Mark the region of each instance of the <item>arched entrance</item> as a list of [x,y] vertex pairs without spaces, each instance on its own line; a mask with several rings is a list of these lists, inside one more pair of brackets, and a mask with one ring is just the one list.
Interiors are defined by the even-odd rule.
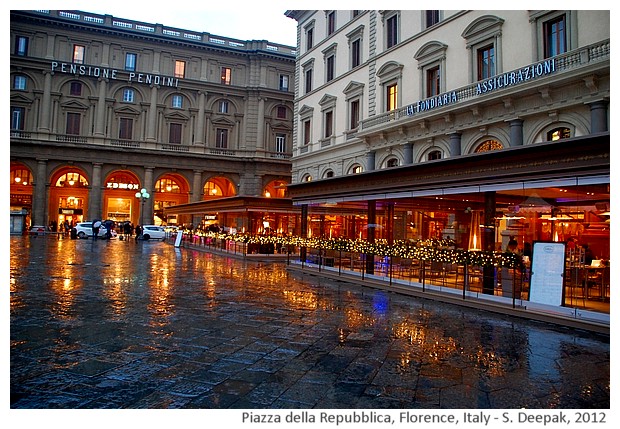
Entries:
[[176,215],[166,215],[164,211],[166,208],[181,204],[189,203],[189,185],[184,177],[178,174],[165,174],[155,183],[154,194],[154,223],[157,225],[176,225],[179,223]]
[[85,220],[86,211],[89,193],[89,184],[84,171],[76,167],[63,167],[53,174],[50,183],[49,218],[53,230],[55,225],[59,228],[69,229],[76,224]]
[[19,163],[11,163],[10,170],[10,233],[20,234],[24,232],[31,222],[33,187],[32,185],[33,177],[31,170],[23,164]]
[[285,198],[287,193],[287,187],[286,189],[287,183],[283,180],[273,180],[266,185],[263,192],[263,196],[270,198]]
[[203,188],[203,200],[207,200],[217,198],[228,197],[236,195],[235,187],[232,182],[228,179],[224,177],[211,177],[205,184]]
[[103,203],[102,210],[103,218],[115,221],[116,223],[131,222],[135,224],[139,223],[140,207],[140,201],[135,197],[135,193],[140,190],[140,182],[136,175],[131,172],[126,170],[112,172],[105,180],[105,190],[103,194]]

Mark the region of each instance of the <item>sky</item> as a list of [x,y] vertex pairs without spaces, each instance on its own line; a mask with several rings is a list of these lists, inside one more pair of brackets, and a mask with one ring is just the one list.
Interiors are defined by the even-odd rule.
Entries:
[[177,2],[178,8],[174,1],[148,2],[112,0],[100,1],[78,1],[57,0],[45,2],[33,0],[24,0],[19,3],[19,9],[56,9],[77,10],[99,14],[108,14],[118,18],[122,18],[198,32],[207,32],[214,35],[244,40],[266,40],[270,42],[292,46],[296,46],[296,21],[285,16],[286,10],[304,3],[299,1],[260,1],[252,0],[221,2],[224,4],[239,7],[217,7],[211,2]]

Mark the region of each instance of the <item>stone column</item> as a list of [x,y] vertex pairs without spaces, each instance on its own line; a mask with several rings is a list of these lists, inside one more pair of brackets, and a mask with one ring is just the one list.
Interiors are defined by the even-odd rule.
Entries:
[[157,121],[156,123],[157,115],[157,85],[151,85],[151,97],[149,110],[148,115],[147,132],[146,141],[156,141],[157,131]]
[[455,132],[456,133],[452,133],[449,135],[450,143],[450,157],[454,157],[459,156],[462,154],[461,149],[461,133]]
[[50,132],[50,120],[52,107],[51,96],[52,73],[44,70],[44,88],[42,100],[40,108],[39,131]]
[[202,180],[202,170],[195,170],[194,173],[192,189],[191,194],[191,202],[197,202],[202,200],[203,193]]
[[197,117],[195,133],[195,140],[194,144],[198,145],[202,145],[206,142],[204,141],[205,131],[205,106],[206,92],[202,91],[199,91],[199,106]]
[[264,97],[259,97],[258,100],[259,101],[258,106],[257,130],[256,139],[256,150],[264,150],[265,148],[264,128],[265,124],[265,101]]
[[523,145],[523,120],[519,119],[509,121],[510,129],[510,147],[517,147]]
[[366,164],[367,171],[371,171],[375,170],[375,162],[376,152],[374,151],[369,151],[367,154],[367,166]]
[[101,205],[102,199],[102,188],[103,190],[101,173],[102,163],[93,163],[92,172],[92,176],[90,185],[89,206],[87,217],[90,221],[96,218],[102,219],[106,217],[103,216]]
[[404,164],[407,165],[413,164],[413,143],[409,142],[404,144]]
[[102,78],[98,79],[99,85],[99,96],[96,108],[95,130],[94,135],[97,136],[104,136],[105,132],[105,124],[106,102],[107,80]]
[[598,101],[589,104],[590,108],[591,118],[591,133],[605,132],[609,130],[608,125],[608,110],[607,112],[608,102],[606,101]]
[[37,168],[34,189],[34,194],[32,212],[32,221],[33,225],[48,225],[47,215],[47,159],[37,159]]

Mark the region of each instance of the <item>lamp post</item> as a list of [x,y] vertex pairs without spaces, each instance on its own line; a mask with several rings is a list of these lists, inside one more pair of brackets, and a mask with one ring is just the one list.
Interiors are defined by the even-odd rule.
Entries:
[[135,197],[141,200],[141,222],[140,220],[141,231],[139,237],[143,236],[144,222],[144,203],[150,198],[150,194],[147,192],[145,188],[141,188],[140,192],[136,192]]

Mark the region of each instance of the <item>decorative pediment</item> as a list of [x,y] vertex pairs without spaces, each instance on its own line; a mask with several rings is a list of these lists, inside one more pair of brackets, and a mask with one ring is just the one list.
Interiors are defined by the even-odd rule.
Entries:
[[189,120],[189,116],[179,111],[173,111],[164,115],[165,119],[171,121],[185,121]]
[[120,115],[129,115],[136,116],[140,115],[140,111],[134,107],[132,106],[126,105],[122,105],[122,106],[114,110],[115,114]]
[[488,38],[500,32],[503,24],[504,20],[496,16],[488,15],[484,15],[474,20],[466,27],[461,36],[469,42],[469,44],[476,43],[481,40]]
[[436,58],[445,56],[445,52],[449,46],[437,41],[430,41],[425,44],[418,50],[414,56],[415,60],[422,61],[431,57]]
[[404,65],[399,63],[395,61],[388,61],[380,67],[376,74],[381,77],[382,77],[386,75],[393,74],[397,73],[400,74],[404,66]]
[[223,116],[219,116],[221,117],[215,117],[212,119],[212,123],[216,125],[222,126],[231,127],[235,126],[235,122]]
[[72,99],[60,104],[63,109],[81,110],[87,110],[89,106],[75,99]]
[[14,93],[16,94],[11,94],[10,99],[10,104],[20,104],[18,103],[25,104],[29,104],[33,102],[33,100],[22,93]]
[[272,129],[279,130],[281,130],[292,131],[292,127],[289,122],[278,121],[270,124]]
[[326,94],[320,99],[319,104],[323,107],[328,107],[335,106],[337,99],[338,98],[334,96],[329,94]]
[[354,81],[352,81],[344,88],[343,93],[347,95],[354,95],[361,94],[363,91],[365,85],[362,83]]
[[313,108],[307,105],[303,105],[299,111],[298,113],[301,118],[313,116]]

